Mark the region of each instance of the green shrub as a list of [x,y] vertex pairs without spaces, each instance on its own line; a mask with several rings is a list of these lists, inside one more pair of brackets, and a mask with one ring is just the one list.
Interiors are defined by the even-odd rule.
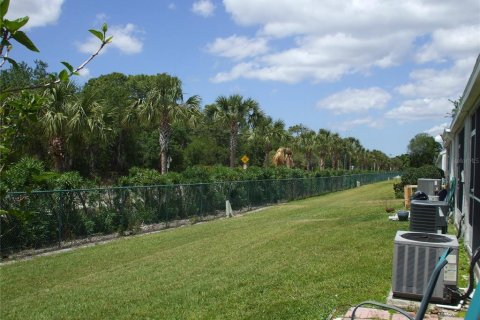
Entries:
[[439,168],[433,165],[426,165],[421,167],[417,168],[412,167],[405,170],[401,178],[401,182],[393,185],[394,190],[396,198],[404,198],[404,185],[416,185],[419,178],[423,178],[432,179],[440,179],[444,177],[444,172]]
[[185,182],[190,183],[205,183],[212,182],[212,181],[208,167],[204,166],[194,166],[187,168],[182,174]]
[[222,166],[212,166],[214,167],[209,167],[210,180],[213,181],[234,181],[245,180],[246,176],[243,169],[239,168],[235,168],[233,169],[228,167]]
[[47,187],[44,182],[38,179],[38,176],[45,173],[45,166],[42,161],[32,158],[26,157],[14,164],[5,171],[0,182],[3,190],[10,191],[27,191],[43,189]]
[[79,173],[77,172],[67,172],[58,175],[48,182],[49,185],[53,186],[54,189],[59,189],[63,190],[72,189],[78,189],[82,188],[87,187],[85,179],[81,177]]
[[404,186],[401,182],[399,183],[394,183],[393,188],[394,190],[395,198],[400,199],[400,198],[404,198]]
[[444,175],[442,170],[433,165],[427,165],[417,168],[408,168],[402,176],[401,181],[402,185],[413,185],[417,184],[418,178],[422,178],[441,179]]
[[182,182],[183,178],[181,174],[173,172],[168,173],[164,175],[157,171],[158,170],[134,167],[129,170],[129,175],[119,178],[119,185],[124,186],[132,186],[155,185],[163,185],[178,184]]

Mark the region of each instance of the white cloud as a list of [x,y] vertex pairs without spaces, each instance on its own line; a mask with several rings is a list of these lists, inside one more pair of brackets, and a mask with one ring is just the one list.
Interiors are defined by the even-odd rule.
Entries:
[[354,128],[355,127],[361,126],[365,126],[371,128],[380,128],[384,127],[384,123],[382,119],[370,117],[365,117],[367,118],[362,118],[351,120],[346,121],[332,125],[333,128],[340,131],[348,131]]
[[423,99],[415,99],[403,101],[400,106],[389,111],[385,115],[386,118],[395,119],[402,123],[407,121],[426,120],[431,120],[445,118],[450,111],[451,113],[452,106],[451,102],[446,98],[440,98],[430,99],[427,98]]
[[[143,49],[143,44],[142,40],[139,36],[144,33],[136,25],[129,23],[124,26],[118,25],[109,27],[107,34],[107,36],[112,35],[114,40],[104,48],[100,53],[104,53],[110,48],[115,48],[126,54],[135,54],[140,53]],[[91,36],[83,43],[77,45],[79,50],[84,53],[91,54],[95,52],[98,48],[100,44],[99,40],[95,37]]]
[[[100,40],[95,37],[92,36],[87,39],[84,43],[78,43],[76,44],[79,51],[85,53],[89,54],[93,54],[98,49],[100,45]],[[104,48],[100,53],[101,54],[105,53],[107,49],[108,48]]]
[[240,60],[248,57],[252,57],[257,56],[264,53],[268,51],[267,39],[261,38],[250,38],[233,35],[227,38],[216,38],[214,42],[207,45],[207,50],[211,53],[220,56],[236,60]]
[[80,77],[87,78],[91,77],[90,76],[90,70],[88,68],[84,68],[79,71]]
[[194,2],[192,6],[192,11],[196,14],[206,17],[212,16],[216,7],[215,6],[210,0],[201,0]]
[[383,89],[376,87],[362,90],[360,89],[347,89],[329,96],[316,104],[319,109],[327,109],[332,111],[336,114],[343,114],[355,112],[365,112],[371,109],[382,109],[388,102],[391,98],[391,95]]
[[[405,48],[412,37],[408,34],[402,34],[388,35],[382,38],[362,39],[353,38],[349,35],[343,34],[334,34],[323,37],[305,37],[297,39],[295,47],[278,52],[264,55],[249,63],[251,67],[249,74],[254,78],[264,80],[272,80],[293,83],[307,79],[311,79],[316,82],[321,81],[333,81],[337,80],[347,73],[363,72],[374,66],[383,68],[399,64],[406,52]],[[220,73],[214,78],[222,78],[222,75],[228,74],[228,80],[232,80],[240,77],[249,78],[244,74],[235,73],[237,67],[236,65],[229,71]]]
[[420,63],[432,61],[443,61],[447,58],[463,59],[464,58],[473,56],[480,52],[480,29],[478,25],[464,25],[449,29],[441,29],[435,30],[432,34],[430,42],[422,46],[417,53],[416,60]]
[[55,24],[59,18],[61,13],[61,8],[64,0],[15,0],[10,2],[9,10],[6,16],[9,19],[14,19],[29,15],[29,21],[24,28],[27,29],[45,26],[49,24]]
[[101,25],[106,22],[109,17],[104,13],[97,13],[95,17],[95,25]]
[[377,1],[349,0],[345,1],[331,0],[325,0],[320,3],[316,0],[299,0],[295,1],[283,0],[224,0],[225,9],[239,25],[250,26],[262,25],[261,32],[265,34],[280,37],[311,34],[324,35],[338,32],[350,34],[356,36],[364,34],[372,35],[389,34],[399,30],[407,30],[422,34],[436,30],[438,26],[451,27],[466,24],[478,24],[478,13],[479,5],[477,0],[460,0],[455,2],[406,0],[402,1]]
[[[309,79],[315,82],[324,81],[335,81],[348,74],[357,72],[368,73],[373,67],[386,68],[403,64],[413,54],[417,54],[417,60],[470,58],[477,55],[473,52],[479,46],[474,36],[479,33],[471,30],[480,30],[478,15],[480,4],[477,0],[461,0],[454,2],[426,0],[382,1],[374,1],[350,0],[346,1],[324,0],[319,4],[318,0],[299,0],[295,1],[281,0],[223,0],[225,8],[238,25],[258,28],[256,37],[268,40],[271,50],[238,63],[238,55],[230,55],[233,63],[230,69],[221,71],[213,77],[213,81],[227,81],[242,78],[279,81],[293,83]],[[427,39],[422,48],[417,48],[417,40]],[[244,69],[244,74],[237,72]]]
[[410,97],[439,97],[458,98],[464,88],[475,62],[475,57],[471,57],[466,59],[458,60],[449,68],[442,69],[438,70],[434,69],[421,69],[415,70],[410,74],[411,82],[397,87],[396,91],[403,95]]
[[444,130],[447,128],[449,128],[449,124],[445,122],[445,123],[440,124],[433,127],[424,132],[434,137],[443,134]]
[[254,67],[255,66],[251,63],[240,63],[236,65],[235,65],[230,72],[221,72],[216,74],[211,80],[216,83],[230,81],[234,79],[238,78],[242,76],[246,78],[254,78],[256,77],[253,71]]
[[141,39],[139,39],[139,35],[143,33],[138,27],[130,23],[129,23],[123,27],[121,26],[113,26],[110,30],[111,35],[113,35],[113,41],[111,44],[112,46],[117,48],[122,52],[128,54],[135,54],[141,52],[143,48],[143,43]]
[[173,10],[177,9],[176,8],[176,7],[175,3],[169,3],[168,5],[168,9]]

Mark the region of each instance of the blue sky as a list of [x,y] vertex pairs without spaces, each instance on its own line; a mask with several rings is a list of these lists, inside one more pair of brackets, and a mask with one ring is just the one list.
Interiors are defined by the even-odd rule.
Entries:
[[447,114],[453,108],[448,99],[457,99],[462,93],[480,50],[480,0],[441,1],[435,0],[295,0],[184,0],[180,1],[144,0],[129,1],[119,0],[12,0],[8,17],[31,16],[27,33],[41,51],[32,53],[19,46],[14,47],[10,57],[32,63],[36,59],[47,61],[50,71],[62,70],[61,60],[78,67],[95,50],[97,43],[87,30],[100,27],[105,21],[114,39],[104,52],[93,61],[76,81],[82,84],[90,78],[113,72],[128,74],[153,74],[166,72],[181,78],[186,96],[197,94],[201,96],[204,104],[212,103],[217,96],[238,93],[256,99],[264,111],[274,119],[282,119],[287,126],[302,124],[314,130],[324,128],[337,132],[342,136],[355,136],[367,148],[380,150],[391,156],[406,153],[409,139],[423,131],[436,136],[451,122]]

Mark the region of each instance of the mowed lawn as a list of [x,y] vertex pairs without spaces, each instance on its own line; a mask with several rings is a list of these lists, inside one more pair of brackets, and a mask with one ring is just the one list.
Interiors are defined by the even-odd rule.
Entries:
[[125,238],[108,243],[0,266],[0,319],[325,319],[332,311],[343,312],[351,305],[367,299],[384,301],[390,287],[393,241],[396,230],[408,230],[408,222],[391,222],[385,210],[386,204],[400,209],[401,200],[393,200],[393,189],[390,181],[271,207],[254,213],[165,231],[154,234]]

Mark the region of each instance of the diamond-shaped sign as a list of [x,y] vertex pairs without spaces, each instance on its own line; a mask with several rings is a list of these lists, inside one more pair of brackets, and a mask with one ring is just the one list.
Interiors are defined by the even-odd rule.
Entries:
[[241,159],[241,161],[245,164],[249,162],[249,157],[246,155],[244,155]]

